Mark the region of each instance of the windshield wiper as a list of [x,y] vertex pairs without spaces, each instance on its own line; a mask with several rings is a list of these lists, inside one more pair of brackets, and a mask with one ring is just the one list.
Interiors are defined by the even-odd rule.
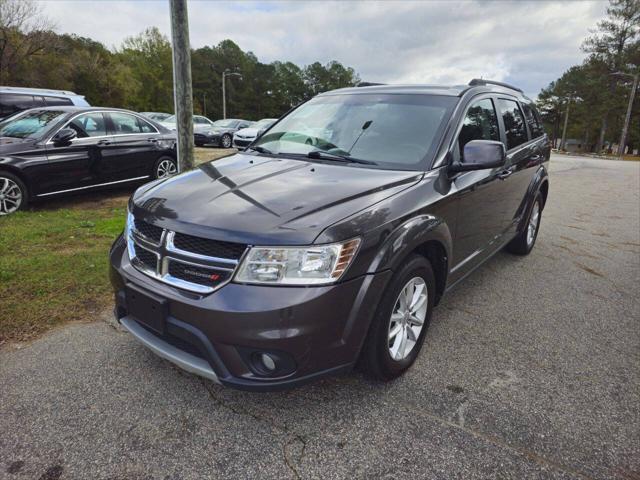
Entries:
[[314,159],[328,160],[341,162],[346,163],[353,163],[369,165],[377,165],[377,163],[372,161],[361,159],[356,158],[345,155],[341,155],[335,154],[330,153],[319,150],[313,150],[307,153],[307,157]]
[[274,152],[270,151],[270,150],[260,146],[251,146],[246,148],[248,149],[246,150],[253,150],[259,153],[268,154],[274,154]]

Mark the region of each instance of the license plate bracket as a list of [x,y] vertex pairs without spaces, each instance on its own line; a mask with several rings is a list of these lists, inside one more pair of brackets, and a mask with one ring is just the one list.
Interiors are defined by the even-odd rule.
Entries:
[[128,313],[132,316],[139,322],[157,333],[161,334],[165,334],[166,320],[168,313],[168,303],[166,299],[157,296],[130,285],[125,288]]

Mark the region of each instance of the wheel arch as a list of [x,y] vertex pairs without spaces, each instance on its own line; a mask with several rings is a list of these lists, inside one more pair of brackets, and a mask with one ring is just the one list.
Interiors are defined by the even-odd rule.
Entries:
[[397,270],[410,255],[415,254],[422,255],[430,261],[436,278],[437,303],[445,292],[449,269],[449,261],[452,249],[452,236],[449,228],[443,219],[432,215],[420,215],[401,224],[388,236],[370,266],[369,271],[374,272],[384,270]]
[[24,184],[27,190],[28,196],[30,199],[33,197],[32,188],[28,177],[18,168],[12,165],[0,163],[0,173],[4,171],[5,172],[10,173],[14,175],[20,179]]

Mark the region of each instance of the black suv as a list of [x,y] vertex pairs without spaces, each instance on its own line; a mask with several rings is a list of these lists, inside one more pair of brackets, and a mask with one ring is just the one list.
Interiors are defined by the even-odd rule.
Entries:
[[503,247],[516,254],[528,254],[534,245],[548,193],[547,165],[551,146],[531,101],[515,87],[478,79],[466,86],[372,86],[343,89],[321,94],[285,115],[242,153],[199,166],[196,170],[140,187],[130,200],[126,230],[110,250],[111,278],[116,294],[116,318],[141,342],[161,356],[190,371],[229,386],[257,391],[287,387],[360,365],[379,380],[395,379],[415,361],[423,342],[432,311],[442,295]]

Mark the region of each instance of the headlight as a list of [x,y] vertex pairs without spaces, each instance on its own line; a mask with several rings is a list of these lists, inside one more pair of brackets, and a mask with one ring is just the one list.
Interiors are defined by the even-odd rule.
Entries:
[[127,208],[127,216],[123,235],[126,242],[130,259],[135,256],[135,252],[133,244],[132,235],[132,229],[134,229],[134,217],[129,208]]
[[355,256],[361,239],[354,239],[344,242],[335,244],[303,247],[252,247],[240,266],[235,277],[236,282],[267,284],[294,285],[327,284],[336,282],[346,270]]

